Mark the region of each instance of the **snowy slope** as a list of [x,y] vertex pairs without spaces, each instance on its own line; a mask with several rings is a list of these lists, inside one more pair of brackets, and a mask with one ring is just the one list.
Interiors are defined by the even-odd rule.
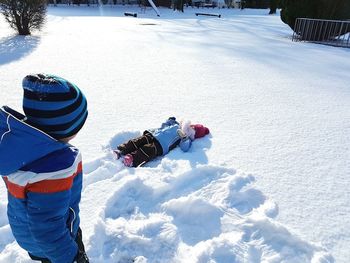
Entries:
[[[115,160],[111,150],[126,139],[140,134],[128,132],[115,135],[107,147],[105,155],[85,164],[85,177],[83,195],[81,206],[85,239],[88,253],[92,262],[228,262],[333,262],[333,257],[322,248],[308,243],[293,235],[282,225],[272,219],[279,213],[276,204],[254,187],[255,178],[251,175],[242,173],[230,168],[202,163],[201,155],[210,148],[211,138],[205,138],[195,142],[189,153],[183,153],[178,148],[164,158],[153,161],[144,168],[125,168],[120,161]],[[24,255],[17,253],[20,249],[14,243],[3,216],[2,236],[6,238],[2,242],[0,262],[30,262]]]
[[[138,262],[260,262],[345,262],[349,257],[350,235],[349,170],[350,103],[349,50],[311,44],[290,42],[291,30],[276,16],[266,16],[267,10],[208,10],[223,14],[222,19],[193,16],[197,9],[186,9],[184,14],[161,8],[162,16],[158,19],[150,8],[136,19],[122,16],[124,11],[141,11],[136,7],[108,7],[101,9],[94,7],[61,7],[49,9],[48,23],[43,32],[25,38],[13,36],[5,23],[0,22],[0,105],[7,104],[15,108],[21,108],[21,78],[31,72],[46,72],[55,73],[73,81],[84,90],[89,102],[89,121],[73,143],[81,149],[84,157],[85,185],[81,206],[82,224],[85,239],[92,262],[126,262],[136,256]],[[211,137],[196,141],[190,152],[185,154],[177,150],[143,168],[126,169],[109,154],[110,148],[173,115],[206,124],[211,129]],[[14,243],[6,218],[6,198],[4,186],[0,185],[0,262],[29,262],[25,253]]]
[[[126,169],[109,154],[86,165],[85,193],[82,203],[83,216],[93,218],[89,224],[84,226],[87,232],[93,231],[89,243],[90,247],[89,251],[93,262],[125,262],[136,257],[137,262],[283,262],[332,262],[332,257],[321,248],[307,243],[292,234],[284,227],[272,219],[278,212],[276,205],[254,187],[254,177],[229,168],[202,163],[200,156],[210,148],[211,142],[209,138],[197,140],[189,153],[183,153],[178,148],[164,158],[155,161],[141,169]],[[124,133],[115,135],[110,145],[112,149],[126,137]],[[91,207],[96,202],[101,208]],[[109,187],[106,192],[106,183]]]

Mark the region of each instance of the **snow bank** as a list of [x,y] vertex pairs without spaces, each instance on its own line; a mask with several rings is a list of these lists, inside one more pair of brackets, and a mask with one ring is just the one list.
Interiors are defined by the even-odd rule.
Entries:
[[333,258],[322,248],[305,242],[272,219],[278,214],[278,207],[260,191],[254,187],[254,177],[224,166],[211,165],[207,163],[199,163],[197,154],[201,155],[211,146],[210,138],[205,138],[195,141],[189,153],[184,153],[176,149],[163,158],[158,159],[141,168],[125,168],[120,161],[116,161],[109,150],[121,142],[140,133],[118,133],[110,142],[105,155],[85,165],[86,169],[85,184],[82,201],[82,219],[88,251],[92,262],[155,262],[300,262],[333,262]]
[[[267,16],[268,10],[254,10],[220,9],[221,18],[196,17],[197,8],[187,8],[184,13],[162,8],[160,19],[149,9],[136,19],[123,16],[124,11],[140,12],[139,7],[125,6],[91,7],[50,7],[48,21],[42,32],[26,37],[16,37],[4,22],[0,20],[0,105],[8,105],[20,110],[22,97],[21,80],[28,73],[45,72],[54,73],[71,80],[83,89],[89,101],[89,120],[73,144],[82,150],[84,160],[95,160],[84,164],[86,178],[82,204],[82,226],[89,253],[97,261],[113,261],[113,258],[138,256],[137,261],[152,261],[155,257],[169,261],[218,261],[232,260],[231,249],[238,262],[246,252],[246,262],[272,261],[279,257],[288,262],[312,261],[325,262],[333,260],[325,250],[297,238],[319,243],[330,251],[338,262],[347,262],[349,257],[350,232],[348,183],[349,179],[350,99],[349,50],[313,44],[291,42],[291,30],[277,16]],[[182,116],[203,122],[213,131],[213,138],[196,141],[196,148],[189,154],[179,154],[176,150],[162,160],[158,160],[141,169],[126,169],[107,153],[99,159],[101,144],[118,132],[111,140],[109,146],[140,133],[134,129],[149,128],[171,115]],[[7,199],[5,185],[0,183],[0,262],[31,262],[24,251],[17,246],[8,228],[5,208]],[[220,192],[211,188],[220,181],[225,185],[243,180],[249,180],[242,189],[234,188]],[[233,171],[230,166],[254,175],[256,182],[248,175]],[[280,208],[279,214],[276,207],[266,196],[276,201]],[[127,242],[135,244],[135,253],[127,246]],[[114,253],[113,243],[118,244],[119,254]],[[125,244],[117,242],[118,234]],[[202,9],[211,13],[219,10]],[[256,230],[261,237],[254,239]],[[152,94],[152,100],[144,100]],[[128,131],[120,134],[120,128]],[[116,223],[123,227],[113,228]],[[118,219],[126,222],[124,227]],[[218,182],[211,180],[216,175]],[[282,245],[276,242],[278,236]]]
[[[119,160],[115,160],[111,150],[124,141],[140,134],[140,132],[121,132],[112,138],[105,148],[104,155],[84,165],[84,186],[81,204],[81,216],[83,233],[88,255],[93,263],[132,262],[218,262],[223,263],[242,262],[306,262],[319,263],[334,262],[333,257],[321,247],[306,242],[272,219],[278,215],[278,206],[254,186],[255,177],[228,167],[208,164],[203,157],[212,144],[210,136],[195,141],[189,152],[184,153],[179,149],[175,149],[163,158],[159,158],[140,168],[127,168]],[[0,263],[17,262],[30,262],[27,255],[15,242],[6,218],[6,204],[0,203]]]

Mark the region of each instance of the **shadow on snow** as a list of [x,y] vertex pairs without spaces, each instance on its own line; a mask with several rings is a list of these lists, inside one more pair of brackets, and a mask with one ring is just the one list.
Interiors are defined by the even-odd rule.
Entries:
[[16,35],[18,36],[11,36],[0,39],[0,65],[1,65],[13,62],[18,60],[28,55],[35,50],[38,45],[40,41],[40,37],[34,36],[20,36]]

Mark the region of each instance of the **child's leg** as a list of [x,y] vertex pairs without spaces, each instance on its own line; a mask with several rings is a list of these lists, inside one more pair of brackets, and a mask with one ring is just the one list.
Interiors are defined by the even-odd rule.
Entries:
[[125,143],[118,146],[117,149],[122,152],[120,153],[123,155],[127,155],[125,154],[131,153],[135,151],[142,146],[146,144],[149,144],[153,142],[153,137],[147,134],[133,139]]
[[[86,257],[85,248],[82,239],[82,232],[80,227],[79,227],[76,238],[75,240],[78,246],[79,253],[80,259],[81,260],[77,262],[89,262],[87,255]],[[37,257],[29,253],[28,253],[31,259],[35,261],[40,261],[43,263],[51,263],[50,259]]]
[[159,152],[155,144],[153,143],[149,144],[144,145],[135,151],[129,154],[132,156],[132,165],[133,167],[137,167],[142,165],[152,160],[158,156],[159,156]]

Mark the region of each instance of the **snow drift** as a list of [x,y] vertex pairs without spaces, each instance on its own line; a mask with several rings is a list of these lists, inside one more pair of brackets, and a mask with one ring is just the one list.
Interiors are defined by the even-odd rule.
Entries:
[[[305,262],[320,263],[333,262],[332,256],[321,247],[305,242],[272,219],[278,214],[278,206],[254,186],[255,176],[241,172],[229,167],[207,164],[204,157],[211,144],[211,137],[199,139],[194,142],[189,152],[185,153],[176,148],[163,158],[159,158],[140,168],[126,168],[120,160],[115,160],[111,150],[127,139],[140,135],[140,132],[121,132],[111,139],[109,144],[105,147],[105,155],[84,164],[84,186],[81,204],[82,225],[87,252],[93,263],[131,262],[216,262],[220,263],[245,262]],[[19,248],[12,236],[6,217],[6,206],[0,204],[0,263],[17,262],[31,262],[24,251]]]
[[[291,43],[291,30],[281,22],[279,16],[267,16],[267,10],[254,10],[220,9],[221,18],[195,17],[196,8],[187,8],[183,14],[162,8],[162,17],[157,18],[152,9],[134,19],[123,15],[125,11],[140,11],[136,6],[73,7],[49,8],[48,24],[42,32],[26,37],[13,36],[4,21],[0,22],[0,102],[20,110],[22,97],[21,78],[31,72],[51,72],[67,78],[83,89],[89,100],[89,119],[81,133],[73,142],[83,153],[85,174],[84,189],[81,209],[83,234],[92,262],[127,262],[133,259],[138,262],[331,262],[347,262],[349,242],[349,199],[348,190],[350,125],[349,90],[349,50],[306,43]],[[197,140],[189,153],[184,154],[176,150],[142,168],[134,169],[124,168],[108,151],[118,143],[139,134],[139,129],[147,128],[172,115],[202,122],[210,128],[213,137]],[[25,252],[14,242],[6,217],[6,192],[4,184],[0,184],[0,263],[31,262]],[[109,137],[113,137],[102,155],[100,147]],[[153,100],[144,100],[151,93]]]

